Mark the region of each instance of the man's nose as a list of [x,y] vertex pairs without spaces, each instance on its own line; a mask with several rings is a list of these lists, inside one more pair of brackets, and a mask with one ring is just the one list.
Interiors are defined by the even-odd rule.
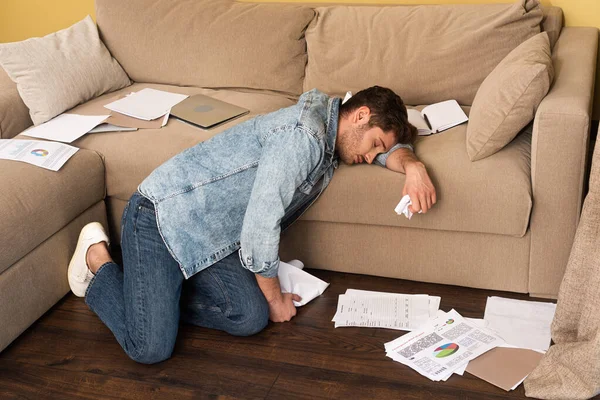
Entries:
[[365,160],[368,164],[372,164],[373,160],[373,155],[369,154],[366,154],[364,158]]

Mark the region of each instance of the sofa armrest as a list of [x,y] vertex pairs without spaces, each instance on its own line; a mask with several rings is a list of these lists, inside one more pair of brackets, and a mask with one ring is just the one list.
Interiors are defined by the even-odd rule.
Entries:
[[9,139],[15,136],[33,124],[29,115],[29,111],[18,93],[16,84],[10,79],[4,70],[0,66],[0,139]]
[[593,100],[598,43],[598,29],[568,27],[563,29],[553,51],[553,62],[555,70],[555,81],[548,94],[539,106],[534,120],[531,156],[532,173],[533,207],[530,224],[531,234],[531,245],[529,283],[529,290],[532,295],[547,297],[556,297],[567,264],[581,210],[589,137],[591,114]]

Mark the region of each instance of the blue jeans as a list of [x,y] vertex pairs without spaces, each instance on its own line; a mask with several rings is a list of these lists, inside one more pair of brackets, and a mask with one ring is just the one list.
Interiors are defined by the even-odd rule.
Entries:
[[130,200],[124,212],[122,222],[122,242],[123,268],[111,261],[102,265],[87,289],[85,301],[111,331],[128,356],[137,362],[149,364],[163,361],[171,356],[175,343],[181,314],[181,320],[195,325],[222,330],[234,335],[251,335],[260,331],[267,325],[269,313],[268,305],[257,283],[253,273],[242,266],[236,252],[185,281],[179,266],[169,253],[158,231],[153,203],[136,192]]

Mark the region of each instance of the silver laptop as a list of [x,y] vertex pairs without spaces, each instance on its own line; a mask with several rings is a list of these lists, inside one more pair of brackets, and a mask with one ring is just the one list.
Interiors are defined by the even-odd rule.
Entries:
[[171,116],[175,117],[183,121],[204,129],[208,129],[249,113],[250,110],[203,95],[194,95],[182,101],[171,109]]

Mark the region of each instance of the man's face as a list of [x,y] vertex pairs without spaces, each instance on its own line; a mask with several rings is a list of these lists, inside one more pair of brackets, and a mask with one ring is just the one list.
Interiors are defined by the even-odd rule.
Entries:
[[394,136],[390,131],[386,133],[378,127],[371,127],[365,122],[359,125],[354,125],[348,126],[343,134],[338,136],[338,143],[337,148],[340,159],[346,164],[356,164],[366,162],[371,164],[377,155],[386,152],[397,143]]

